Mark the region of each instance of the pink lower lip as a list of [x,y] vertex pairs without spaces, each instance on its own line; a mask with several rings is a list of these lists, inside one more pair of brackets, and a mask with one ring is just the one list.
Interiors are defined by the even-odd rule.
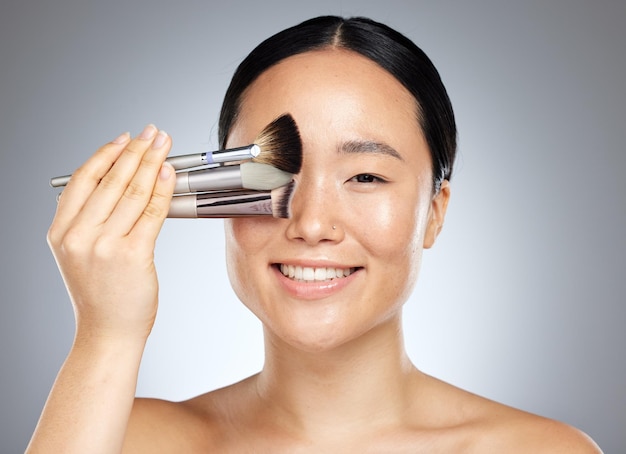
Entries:
[[313,300],[325,298],[339,292],[352,282],[360,270],[358,270],[351,274],[350,276],[323,281],[310,281],[306,282],[293,280],[286,277],[282,273],[276,266],[272,267],[281,286],[293,297],[306,300]]

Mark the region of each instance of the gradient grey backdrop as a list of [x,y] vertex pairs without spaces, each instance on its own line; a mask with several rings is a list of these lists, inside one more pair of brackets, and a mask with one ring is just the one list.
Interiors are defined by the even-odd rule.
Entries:
[[[626,1],[384,1],[171,1],[4,0],[0,9],[0,204],[2,216],[0,292],[0,451],[6,453],[23,451],[73,334],[73,315],[63,285],[44,238],[55,209],[55,191],[48,186],[49,177],[71,171],[103,143],[126,130],[136,133],[150,121],[172,134],[176,153],[197,152],[216,146],[216,124],[221,98],[235,66],[258,41],[289,25],[318,14],[367,15],[396,27],[423,47],[439,67],[456,109],[460,134],[460,154],[446,226],[435,249],[426,252],[420,283],[406,310],[407,347],[416,364],[425,371],[476,393],[578,426],[594,437],[607,453],[626,452],[626,310],[625,306],[626,156],[623,143],[626,126]],[[162,288],[160,313],[141,368],[138,394],[181,400],[256,372],[262,364],[261,326],[237,301],[229,287],[223,265],[222,223],[218,220],[168,220],[158,242],[157,258]]]

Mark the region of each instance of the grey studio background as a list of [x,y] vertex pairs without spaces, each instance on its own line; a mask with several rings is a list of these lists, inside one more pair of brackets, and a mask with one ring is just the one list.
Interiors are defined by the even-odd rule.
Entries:
[[[460,152],[446,226],[434,249],[426,251],[419,286],[405,308],[407,347],[415,363],[426,372],[487,397],[573,424],[589,433],[607,453],[626,452],[626,278],[626,198],[624,133],[626,116],[626,2],[620,1],[338,1],[153,1],[5,0],[0,7],[0,203],[2,216],[0,292],[0,452],[23,452],[73,335],[73,313],[60,277],[44,237],[55,210],[55,191],[48,186],[49,177],[72,171],[102,144],[128,129],[135,134],[149,121],[171,133],[176,155],[216,148],[216,123],[222,95],[237,64],[260,40],[289,25],[319,14],[366,15],[387,23],[411,37],[431,56],[441,73],[455,106],[460,136]],[[167,220],[156,250],[161,286],[160,312],[141,367],[138,395],[180,400],[232,382],[257,371],[262,364],[261,324],[234,298],[224,271],[222,220]]]

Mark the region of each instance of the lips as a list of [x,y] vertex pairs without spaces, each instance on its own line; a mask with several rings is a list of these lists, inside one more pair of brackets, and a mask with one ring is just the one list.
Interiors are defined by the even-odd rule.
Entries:
[[280,264],[279,269],[283,275],[293,280],[304,282],[326,281],[345,278],[355,272],[356,268],[345,268],[323,267],[305,267],[294,265]]

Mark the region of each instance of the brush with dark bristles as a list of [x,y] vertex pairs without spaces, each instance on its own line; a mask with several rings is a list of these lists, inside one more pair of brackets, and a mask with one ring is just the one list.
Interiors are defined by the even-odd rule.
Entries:
[[177,170],[207,165],[217,163],[224,163],[251,159],[254,162],[270,165],[288,173],[296,174],[300,171],[302,163],[302,143],[297,125],[291,114],[283,114],[264,128],[251,145],[237,148],[232,148],[211,152],[170,157],[166,159]]
[[[270,165],[284,172],[295,174],[299,172],[302,164],[302,145],[298,128],[291,114],[284,114],[273,121],[263,129],[252,144],[243,147],[233,148],[210,152],[168,157],[167,161],[177,170],[185,169],[223,163],[248,160],[252,159],[253,162]],[[72,175],[67,175],[52,178],[50,182],[52,187],[61,187],[66,185]]]
[[292,180],[287,184],[269,191],[227,191],[173,196],[167,218],[228,218],[233,217],[270,216],[277,218],[290,218],[290,203],[295,184]]
[[243,147],[227,149],[204,153],[175,156],[166,159],[177,170],[203,166],[212,164],[233,162],[251,159],[254,162],[270,165],[288,173],[296,174],[300,171],[302,160],[302,143],[297,125],[291,114],[284,114],[274,120],[261,131],[252,144]]
[[299,173],[302,163],[302,144],[300,134],[296,123],[293,117],[289,114],[284,114],[276,119],[265,128],[255,142],[261,149],[261,153],[253,161],[269,165],[290,173],[295,174]]

